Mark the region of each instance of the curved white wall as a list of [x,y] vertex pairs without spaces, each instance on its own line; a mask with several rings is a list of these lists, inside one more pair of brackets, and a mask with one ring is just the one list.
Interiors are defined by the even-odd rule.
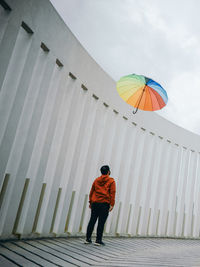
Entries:
[[88,195],[93,179],[99,175],[99,167],[104,164],[109,164],[117,184],[116,205],[106,224],[105,232],[112,235],[190,237],[199,238],[200,225],[200,163],[199,159],[200,137],[173,124],[154,113],[139,111],[134,117],[131,108],[122,101],[116,92],[115,83],[96,63],[83,48],[60,18],[48,0],[6,0],[11,10],[5,5],[0,6],[0,186],[0,228],[1,238],[10,238],[17,234],[23,237],[32,236],[44,236],[85,233],[90,211],[88,207]]

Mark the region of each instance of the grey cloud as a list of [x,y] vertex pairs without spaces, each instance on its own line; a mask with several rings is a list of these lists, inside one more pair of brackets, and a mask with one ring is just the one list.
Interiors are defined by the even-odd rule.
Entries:
[[191,114],[190,117],[186,112],[184,106],[189,105],[190,110],[195,109],[192,113],[199,114],[198,109],[196,104],[192,104],[199,96],[200,78],[196,80],[190,90],[193,90],[195,97],[191,94],[191,103],[188,104],[188,81],[193,75],[198,77],[199,71],[200,54],[199,43],[200,39],[199,32],[199,19],[200,1],[196,0],[170,0],[166,1],[154,0],[89,0],[85,1],[79,0],[50,0],[56,7],[68,26],[83,45],[94,58],[110,76],[117,81],[122,76],[133,72],[151,77],[159,82],[167,91],[170,98],[169,105],[164,109],[158,113],[168,119],[180,125],[193,131],[200,130],[195,125],[195,120],[199,124],[198,117]]

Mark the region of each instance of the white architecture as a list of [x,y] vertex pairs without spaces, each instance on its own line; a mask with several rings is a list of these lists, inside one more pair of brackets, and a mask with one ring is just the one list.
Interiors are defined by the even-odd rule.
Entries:
[[88,207],[88,194],[93,180],[100,174],[99,169],[104,163],[111,166],[112,176],[116,179],[117,187],[116,204],[106,224],[105,233],[111,235],[185,237],[199,238],[200,224],[200,137],[175,125],[154,113],[138,111],[136,115],[132,115],[132,109],[118,96],[115,83],[88,54],[69,30],[48,0],[6,0],[0,2],[0,121],[0,231],[1,239],[11,238],[17,235],[24,237],[48,236],[69,234],[74,235],[85,233],[90,211]]

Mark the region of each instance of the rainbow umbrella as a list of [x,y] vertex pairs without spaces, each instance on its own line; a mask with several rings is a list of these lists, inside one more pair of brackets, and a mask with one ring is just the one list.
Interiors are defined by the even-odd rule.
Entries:
[[153,80],[142,75],[131,74],[126,76],[121,77],[119,81],[117,83],[117,90],[121,98],[127,103],[136,108],[136,110],[132,112],[135,114],[136,113],[138,109],[148,111],[153,111],[161,109],[167,104],[168,98],[166,91],[162,88],[162,86]]

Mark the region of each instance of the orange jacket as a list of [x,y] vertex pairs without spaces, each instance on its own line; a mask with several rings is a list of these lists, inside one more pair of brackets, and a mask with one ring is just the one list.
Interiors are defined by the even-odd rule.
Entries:
[[90,203],[96,202],[101,203],[105,202],[111,204],[109,205],[114,206],[115,202],[115,195],[116,189],[115,180],[107,175],[103,175],[95,179],[95,181],[94,181],[90,191],[89,200]]

